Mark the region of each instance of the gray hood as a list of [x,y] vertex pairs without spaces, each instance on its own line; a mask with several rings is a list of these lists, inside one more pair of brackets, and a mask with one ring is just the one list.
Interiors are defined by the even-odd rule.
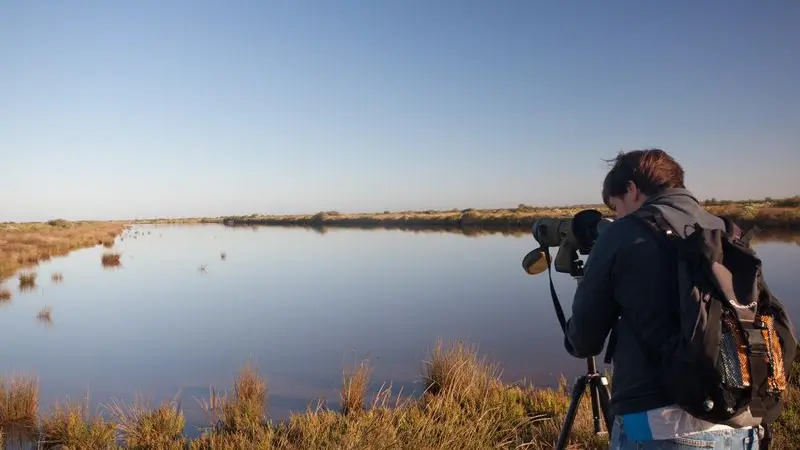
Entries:
[[686,189],[677,188],[673,188],[648,199],[643,205],[651,205],[660,210],[666,220],[673,228],[678,233],[683,237],[693,231],[693,224],[698,223],[702,228],[717,229],[725,229],[725,225],[722,219],[707,212],[693,194]]

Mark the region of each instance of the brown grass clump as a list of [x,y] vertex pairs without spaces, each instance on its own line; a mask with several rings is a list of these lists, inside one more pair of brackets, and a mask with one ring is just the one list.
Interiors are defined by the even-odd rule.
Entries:
[[131,405],[127,405],[115,402],[108,408],[116,420],[118,430],[122,431],[122,436],[126,448],[132,450],[158,449],[163,450],[181,450],[185,448],[186,440],[183,435],[185,422],[184,417],[177,405],[172,403],[164,404],[154,410],[149,408],[140,401]]
[[497,379],[497,367],[488,362],[485,358],[478,358],[477,348],[459,341],[454,345],[443,349],[443,342],[439,340],[433,349],[430,360],[426,362],[426,369],[422,377],[426,392],[435,395],[441,393],[446,395],[475,396],[491,387],[491,383]]
[[20,291],[24,291],[33,290],[37,288],[36,282],[37,274],[34,272],[25,272],[18,275],[19,283],[19,287]]
[[371,372],[370,368],[366,361],[362,361],[359,365],[353,368],[351,372],[343,372],[342,384],[342,388],[340,392],[340,410],[342,414],[347,415],[362,412],[364,408]]
[[260,375],[253,365],[247,363],[241,371],[233,386],[233,398],[223,401],[221,420],[223,429],[232,432],[242,432],[253,435],[257,429],[261,427],[265,420],[267,389],[267,382]]
[[65,255],[73,250],[93,246],[112,235],[116,236],[122,232],[126,225],[118,222],[69,222],[57,219],[49,223],[26,223],[22,224],[10,223],[0,224],[0,280],[13,276],[17,272],[22,269],[34,266],[40,261],[46,260],[52,257]]
[[101,260],[102,266],[105,268],[110,268],[119,267],[121,264],[121,254],[113,252],[107,252],[102,255]]
[[63,281],[63,274],[59,272],[56,272],[51,275],[51,281],[54,283],[59,283]]
[[11,291],[6,288],[0,288],[0,303],[9,301],[12,299],[12,295]]
[[40,442],[44,449],[70,449],[103,450],[116,449],[114,424],[107,422],[100,416],[89,417],[86,406],[78,403],[68,402],[64,404],[55,404],[52,413],[41,421],[40,428]]
[[39,404],[39,398],[38,379],[33,376],[26,376],[13,376],[9,378],[0,378],[0,428],[6,429],[11,426],[18,425],[32,425],[35,421]]

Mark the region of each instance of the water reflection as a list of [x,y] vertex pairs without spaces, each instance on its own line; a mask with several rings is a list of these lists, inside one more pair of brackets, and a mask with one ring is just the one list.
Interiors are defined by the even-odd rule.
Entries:
[[[521,257],[536,244],[526,233],[516,237],[492,233],[469,239],[460,234],[341,229],[324,232],[300,228],[244,228],[215,225],[163,225],[156,227],[140,226],[110,249],[97,246],[46,262],[37,268],[40,278],[57,272],[63,275],[63,283],[36,284],[24,297],[9,299],[0,311],[0,336],[6,344],[0,372],[34,371],[39,375],[43,410],[56,399],[90,397],[94,404],[109,403],[112,398],[131,402],[139,392],[157,402],[179,398],[190,422],[204,419],[195,398],[207,397],[210,385],[226,389],[244,362],[253,361],[268,379],[270,413],[278,419],[323,397],[335,408],[342,369],[356,357],[368,356],[373,364],[373,389],[388,380],[405,393],[421,392],[418,380],[423,361],[438,338],[468,340],[502,366],[505,380],[529,379],[539,384],[554,384],[561,374],[571,377],[586,370],[584,361],[569,357],[563,350],[562,337],[549,294],[546,274],[527,276],[520,267]],[[777,242],[758,243],[770,287],[789,304],[794,321],[800,319],[792,266],[800,262],[798,246]],[[576,282],[560,273],[553,280],[565,311],[569,311]],[[118,253],[116,270],[105,270],[104,253]],[[52,322],[36,318],[46,305],[53,307]]]

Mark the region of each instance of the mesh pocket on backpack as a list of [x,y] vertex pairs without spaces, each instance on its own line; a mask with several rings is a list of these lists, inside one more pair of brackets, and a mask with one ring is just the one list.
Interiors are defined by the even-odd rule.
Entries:
[[774,319],[770,316],[766,315],[761,317],[761,321],[764,323],[765,327],[762,331],[762,335],[767,347],[767,352],[770,370],[768,377],[769,392],[780,392],[786,389],[787,385],[782,350],[778,336],[774,326]]
[[738,321],[731,312],[725,311],[722,318],[721,337],[719,349],[718,365],[718,369],[722,376],[722,383],[729,387],[742,389],[750,386],[751,383],[749,361],[747,354],[747,347],[744,341]]

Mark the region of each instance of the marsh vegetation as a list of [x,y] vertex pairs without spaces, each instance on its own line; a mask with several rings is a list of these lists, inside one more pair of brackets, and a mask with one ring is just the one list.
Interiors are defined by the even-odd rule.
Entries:
[[115,268],[121,266],[121,254],[117,252],[105,252],[101,258],[101,263],[104,268]]
[[59,219],[43,223],[0,223],[0,281],[12,276],[21,269],[34,267],[41,261],[46,261],[53,257],[66,255],[72,250],[94,246],[104,242],[113,242],[116,236],[121,234],[126,225],[118,222],[70,222]]
[[[411,230],[440,230],[449,231],[478,230],[515,232],[528,232],[535,220],[542,217],[567,218],[586,208],[597,209],[606,216],[613,217],[612,212],[604,205],[593,204],[560,206],[533,206],[522,204],[515,208],[430,210],[364,213],[340,213],[336,211],[323,211],[311,214],[287,215],[266,215],[256,214],[208,218],[161,219],[141,220],[145,223],[221,223],[231,226],[251,226],[255,225],[324,228],[344,227],[365,229],[376,228]],[[731,218],[744,227],[758,226],[761,230],[800,230],[800,195],[781,199],[745,200],[724,200],[710,199],[702,203],[710,213]]]
[[[35,377],[23,376],[0,379],[0,428],[4,434],[40,444],[45,448],[128,449],[329,449],[361,448],[370,449],[398,448],[431,449],[550,449],[555,443],[569,404],[568,384],[564,379],[556,388],[539,388],[527,383],[504,383],[499,376],[499,366],[480,355],[475,347],[458,341],[445,345],[439,341],[429,356],[420,375],[425,391],[413,396],[393,391],[391,383],[384,383],[373,392],[368,361],[363,361],[343,373],[339,408],[329,408],[324,398],[310,403],[306,410],[292,414],[288,420],[276,422],[269,418],[267,378],[251,363],[243,367],[227,392],[199,400],[207,413],[208,423],[197,439],[188,439],[180,405],[170,401],[153,407],[140,399],[128,404],[116,400],[104,405],[96,414],[89,413],[88,403],[60,402],[41,414],[38,407],[38,382]],[[774,449],[794,448],[794,434],[800,427],[797,374],[794,370],[785,412],[776,424]],[[608,435],[594,435],[590,401],[581,403],[570,440],[570,448],[603,449],[608,448]]]

